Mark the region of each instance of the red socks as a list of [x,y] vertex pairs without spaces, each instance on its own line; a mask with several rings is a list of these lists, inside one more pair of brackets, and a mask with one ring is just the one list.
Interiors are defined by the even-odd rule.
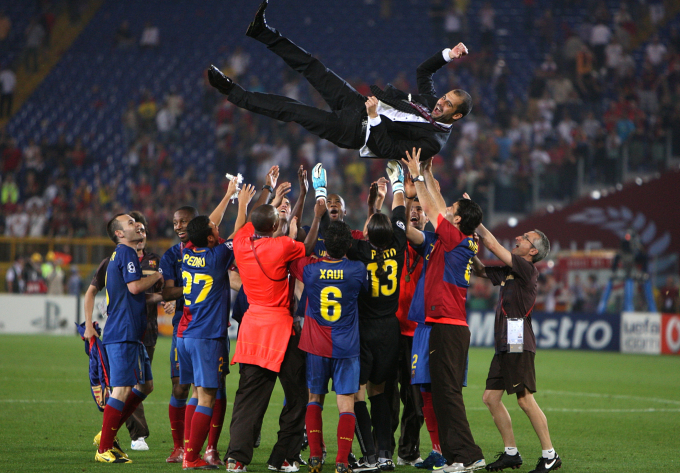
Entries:
[[226,391],[223,389],[218,389],[214,405],[209,434],[206,450],[211,449],[217,449],[217,445],[220,437],[226,412]]
[[110,397],[109,398],[105,407],[103,416],[102,433],[98,453],[103,453],[112,448],[114,440],[121,423],[122,412],[125,406],[123,401]]
[[337,440],[338,450],[336,459],[336,463],[347,463],[348,456],[351,451],[352,444],[354,437],[354,431],[356,422],[356,418],[354,414],[350,412],[342,412],[340,414],[337,432]]
[[441,453],[441,448],[439,439],[438,424],[435,414],[432,402],[432,392],[421,392],[423,401],[423,406],[422,410],[427,428],[430,435],[433,448],[434,451]]
[[213,413],[213,409],[203,406],[197,406],[192,417],[190,437],[185,452],[185,457],[186,461],[191,462],[197,460],[206,438],[211,427],[211,420]]
[[118,428],[120,428],[134,412],[137,408],[143,401],[147,397],[136,389],[132,387],[132,390],[127,399],[123,408],[120,421]]
[[187,404],[185,409],[184,432],[184,444],[185,450],[188,445],[190,438],[191,431],[192,425],[192,421],[194,413],[197,407],[198,398],[191,398]]
[[185,422],[186,400],[179,400],[171,396],[168,413],[170,422],[172,436],[175,449],[184,447],[184,432]]
[[323,441],[322,424],[322,413],[323,407],[320,403],[314,402],[310,402],[307,406],[306,416],[305,418],[308,442],[310,449],[310,457],[321,457],[323,449],[322,445]]

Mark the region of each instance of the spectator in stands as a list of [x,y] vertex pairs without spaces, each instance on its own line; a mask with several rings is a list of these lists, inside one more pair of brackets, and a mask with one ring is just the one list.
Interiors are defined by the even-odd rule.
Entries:
[[11,20],[4,11],[0,11],[0,55],[4,56],[9,48],[9,38],[11,30],[12,24]]
[[166,95],[165,100],[168,108],[171,113],[175,118],[176,122],[179,123],[179,121],[184,112],[184,106],[185,108],[184,100],[182,96],[178,91],[176,86],[172,85],[170,88],[168,95]]
[[147,21],[143,30],[140,41],[140,47],[150,49],[156,48],[160,46],[160,35],[158,26],[153,26],[152,23]]
[[87,154],[82,142],[82,138],[78,137],[75,143],[73,148],[67,156],[68,161],[71,167],[77,169],[81,169],[85,163],[87,159]]
[[13,208],[18,203],[20,195],[19,189],[17,184],[14,179],[14,173],[8,173],[5,178],[0,189],[0,203],[5,210],[8,211]]
[[599,21],[592,29],[590,35],[590,43],[594,56],[595,61],[594,64],[596,69],[599,69],[605,65],[605,49],[608,43],[610,42],[612,35],[611,29],[603,21]]
[[667,277],[665,286],[659,289],[659,300],[658,309],[663,312],[668,313],[678,313],[680,308],[679,304],[680,296],[679,288],[674,276],[670,275]]
[[587,296],[585,291],[585,287],[581,280],[580,276],[578,274],[574,276],[574,281],[569,290],[571,294],[571,311],[579,313],[584,312],[586,304]]
[[143,133],[153,133],[155,130],[155,119],[157,112],[157,107],[156,102],[151,92],[144,90],[141,92],[142,97],[139,105],[137,111],[139,118],[140,131]]
[[3,173],[9,173],[18,172],[21,166],[23,157],[21,149],[17,145],[15,138],[9,138],[6,146],[2,153],[2,169]]
[[68,294],[78,296],[82,294],[82,279],[79,273],[77,265],[72,265],[70,269],[70,275],[68,279],[67,286],[67,290]]
[[27,236],[29,227],[29,215],[25,210],[24,203],[18,203],[12,213],[7,215],[6,218],[5,236],[22,238]]
[[10,67],[3,65],[0,71],[0,119],[11,116],[13,109],[13,99],[16,86],[16,75]]
[[28,237],[40,237],[44,236],[48,221],[48,215],[45,206],[41,200],[38,200],[30,204],[27,204],[29,216],[29,226]]
[[156,122],[156,128],[158,132],[158,139],[163,143],[168,143],[177,139],[176,124],[176,118],[170,109],[167,102],[166,102],[158,112],[155,118]]
[[665,45],[661,43],[660,39],[658,35],[654,35],[651,41],[645,48],[645,60],[652,64],[655,68],[659,68],[663,63],[667,53],[667,49]]
[[480,42],[483,49],[488,49],[492,48],[495,42],[495,18],[496,12],[490,2],[485,2],[481,9],[479,11],[480,33]]
[[26,71],[30,73],[34,73],[38,71],[39,63],[39,58],[46,34],[45,29],[37,19],[32,19],[25,31],[26,40],[24,54],[24,63]]
[[23,278],[23,273],[25,264],[23,256],[17,256],[15,260],[8,269],[5,276],[7,292],[16,294],[25,292],[24,291],[25,282]]
[[121,48],[125,48],[134,45],[134,38],[130,28],[128,20],[124,20],[119,27],[116,32],[115,38],[114,42],[116,47]]
[[241,46],[236,46],[233,52],[228,59],[226,67],[235,76],[235,80],[244,76],[247,72],[250,62],[250,55],[245,52]]
[[598,283],[596,274],[590,274],[588,277],[588,284],[584,288],[586,300],[584,308],[584,312],[589,313],[595,313],[599,304],[602,293],[602,286]]

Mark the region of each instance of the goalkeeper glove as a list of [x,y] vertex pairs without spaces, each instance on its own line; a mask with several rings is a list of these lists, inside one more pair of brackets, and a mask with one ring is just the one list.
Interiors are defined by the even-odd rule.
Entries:
[[404,174],[402,166],[399,162],[395,160],[388,161],[387,170],[387,174],[392,186],[393,192],[395,194],[399,192],[404,192]]
[[312,171],[312,183],[315,190],[315,199],[323,198],[327,198],[327,176],[326,171],[323,167],[321,163],[317,163],[314,167]]

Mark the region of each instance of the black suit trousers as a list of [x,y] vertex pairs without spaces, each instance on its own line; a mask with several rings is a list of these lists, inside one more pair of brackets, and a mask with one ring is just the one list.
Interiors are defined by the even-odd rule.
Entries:
[[267,45],[269,49],[280,57],[294,70],[302,75],[315,88],[330,107],[330,111],[325,111],[284,96],[270,94],[249,92],[236,85],[229,96],[229,101],[238,107],[282,121],[298,123],[310,132],[343,148],[358,149],[365,143],[362,133],[362,121],[366,116],[365,103],[366,97],[360,94],[350,85],[309,53],[275,31],[267,30],[256,39]]

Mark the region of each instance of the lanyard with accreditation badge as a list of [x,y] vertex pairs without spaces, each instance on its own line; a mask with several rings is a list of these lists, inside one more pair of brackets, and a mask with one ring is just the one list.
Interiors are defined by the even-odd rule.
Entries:
[[529,316],[533,309],[535,302],[523,318],[509,317],[503,307],[503,300],[501,297],[500,304],[501,312],[506,317],[507,323],[507,335],[508,353],[521,353],[525,350],[523,348],[524,320]]

